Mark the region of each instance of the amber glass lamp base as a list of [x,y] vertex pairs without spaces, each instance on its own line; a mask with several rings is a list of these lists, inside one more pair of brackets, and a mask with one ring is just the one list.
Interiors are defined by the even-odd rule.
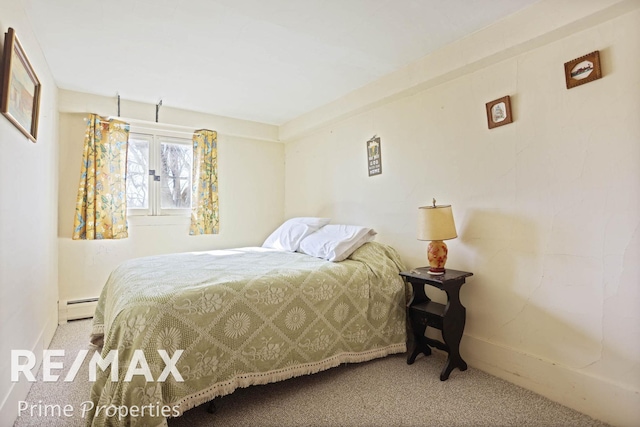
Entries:
[[441,275],[445,273],[445,265],[447,260],[448,250],[447,245],[441,240],[437,240],[435,241],[431,241],[427,249],[427,256],[429,264],[429,274],[434,275]]

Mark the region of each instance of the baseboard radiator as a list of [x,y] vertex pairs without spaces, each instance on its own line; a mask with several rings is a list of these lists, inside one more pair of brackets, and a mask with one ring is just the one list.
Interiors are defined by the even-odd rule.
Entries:
[[62,301],[59,302],[59,324],[63,324],[71,320],[85,319],[93,317],[97,304],[99,298],[89,298],[85,299]]

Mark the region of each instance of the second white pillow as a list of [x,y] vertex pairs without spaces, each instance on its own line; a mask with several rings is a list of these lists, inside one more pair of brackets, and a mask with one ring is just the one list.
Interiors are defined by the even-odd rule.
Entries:
[[354,251],[365,243],[371,241],[377,233],[373,229],[365,227],[349,225],[344,225],[330,224],[325,226],[305,237],[300,243],[298,251],[312,256],[332,261],[342,261],[352,254]]

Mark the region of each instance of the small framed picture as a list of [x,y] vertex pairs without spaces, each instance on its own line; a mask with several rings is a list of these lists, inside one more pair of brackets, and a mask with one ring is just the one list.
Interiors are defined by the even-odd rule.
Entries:
[[488,124],[488,128],[490,129],[507,124],[512,123],[513,120],[512,115],[510,101],[510,97],[508,95],[490,102],[486,103],[486,111]]
[[595,51],[570,61],[564,64],[566,87],[569,89],[592,81],[602,77],[599,54],[599,51]]
[[38,125],[39,104],[41,85],[24,51],[15,34],[13,28],[9,28],[5,36],[2,92],[0,108],[5,117],[17,127],[31,141],[36,142]]
[[369,176],[378,175],[382,173],[381,168],[382,164],[381,159],[381,139],[377,136],[373,136],[367,143],[368,170]]

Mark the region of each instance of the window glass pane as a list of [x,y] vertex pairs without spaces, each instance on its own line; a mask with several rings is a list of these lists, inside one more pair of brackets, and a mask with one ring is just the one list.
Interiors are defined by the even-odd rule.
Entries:
[[162,142],[161,145],[161,165],[162,169],[161,190],[161,209],[187,209],[191,208],[191,185],[192,163],[192,146],[189,144],[171,143]]
[[145,139],[135,137],[135,135],[130,135],[128,147],[127,160],[127,174],[126,181],[127,207],[130,209],[148,209],[149,203],[149,141]]

